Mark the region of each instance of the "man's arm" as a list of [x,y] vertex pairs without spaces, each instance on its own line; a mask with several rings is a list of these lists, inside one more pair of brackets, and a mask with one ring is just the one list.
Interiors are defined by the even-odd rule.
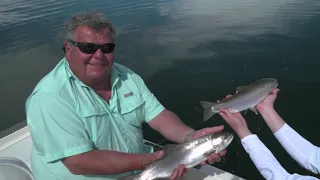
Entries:
[[172,112],[167,110],[157,99],[154,95],[148,88],[144,82],[144,81],[139,75],[135,74],[132,77],[137,84],[139,88],[143,98],[145,102],[145,121],[155,130],[162,134],[166,138],[171,141],[178,143],[183,143],[185,135],[189,132],[193,131],[193,129],[187,126]]
[[159,152],[151,154],[134,154],[103,150],[94,150],[84,153],[65,158],[62,161],[67,168],[68,168],[71,173],[76,174],[97,174],[101,175],[112,174],[116,174],[130,171],[135,170],[142,170],[146,164],[150,163],[154,160],[161,157],[162,154]]
[[72,105],[64,99],[56,95],[45,94],[41,95],[37,95],[27,102],[27,117],[32,136],[37,139],[37,143],[35,145],[40,144],[42,151],[38,153],[44,154],[43,161],[47,163],[53,162],[61,160],[72,174],[115,174],[137,169],[141,169],[147,164],[161,156],[160,152],[149,154],[132,154],[113,151],[107,151],[97,150],[93,148],[93,143],[86,132],[84,123],[83,123]]
[[187,133],[191,131],[193,131],[193,129],[187,126],[180,120],[178,116],[177,116],[173,113],[172,112],[165,109],[162,112],[149,122],[149,125],[154,129],[162,134],[163,136],[171,141],[178,143],[182,143],[184,142],[184,138]]

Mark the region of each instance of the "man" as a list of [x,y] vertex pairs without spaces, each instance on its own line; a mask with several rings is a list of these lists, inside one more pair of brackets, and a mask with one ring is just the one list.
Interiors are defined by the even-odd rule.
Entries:
[[[152,148],[143,144],[142,128],[141,123],[146,122],[154,129],[160,133],[166,138],[177,143],[181,143],[211,133],[216,133],[223,130],[223,126],[208,128],[196,131],[185,125],[181,121],[175,114],[165,109],[148,89],[141,77],[129,69],[114,62],[115,30],[107,18],[99,12],[90,12],[76,15],[70,18],[65,25],[65,40],[64,44],[65,56],[50,73],[43,78],[37,85],[27,101],[26,108],[27,119],[34,144],[32,151],[32,169],[35,177],[40,180],[44,179],[48,180],[52,179],[85,180],[114,179],[135,173],[163,155],[163,151],[153,152]],[[226,151],[208,156],[209,163],[213,163],[221,160],[220,156],[225,155]],[[170,179],[175,179],[182,176],[184,172],[184,166],[180,165],[173,173]]]

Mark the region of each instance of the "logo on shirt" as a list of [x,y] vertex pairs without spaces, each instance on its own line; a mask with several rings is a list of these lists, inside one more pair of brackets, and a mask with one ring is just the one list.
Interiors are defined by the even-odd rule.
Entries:
[[133,95],[133,92],[128,92],[130,93],[124,94],[124,97],[128,97]]

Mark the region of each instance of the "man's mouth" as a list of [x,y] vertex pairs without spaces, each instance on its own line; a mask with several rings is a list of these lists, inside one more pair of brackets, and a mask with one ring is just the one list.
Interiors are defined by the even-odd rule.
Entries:
[[104,64],[102,63],[88,63],[89,65],[94,66],[104,66]]

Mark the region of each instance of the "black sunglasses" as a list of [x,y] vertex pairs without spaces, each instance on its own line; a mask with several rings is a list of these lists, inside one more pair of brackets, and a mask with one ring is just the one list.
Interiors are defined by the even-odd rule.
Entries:
[[98,49],[101,49],[103,53],[107,54],[112,53],[115,47],[115,43],[108,43],[97,45],[99,44],[88,43],[84,43],[76,42],[71,40],[67,41],[71,43],[75,46],[78,47],[80,51],[87,54],[91,54],[95,53]]

